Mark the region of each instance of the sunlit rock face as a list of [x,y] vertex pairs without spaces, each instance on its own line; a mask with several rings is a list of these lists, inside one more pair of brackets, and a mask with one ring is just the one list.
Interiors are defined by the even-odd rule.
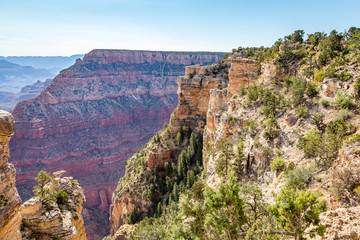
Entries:
[[15,169],[13,165],[8,163],[9,155],[9,141],[14,132],[14,120],[13,116],[9,113],[5,111],[0,110],[0,239],[5,240],[14,240],[21,239],[20,229],[21,219],[20,212],[21,200],[17,190],[15,186],[15,179],[16,173]]
[[99,224],[108,222],[108,210],[106,206],[110,204],[112,193],[125,169],[124,162],[169,120],[170,114],[176,106],[178,100],[176,78],[184,74],[186,65],[199,64],[205,65],[209,63],[216,62],[223,58],[224,53],[196,53],[114,50],[93,50],[69,68],[62,71],[42,93],[35,98],[21,102],[12,110],[16,123],[16,132],[10,144],[12,155],[10,160],[15,166],[18,172],[17,179],[17,185],[20,194],[25,201],[32,196],[31,188],[35,183],[33,179],[40,170],[52,172],[62,169],[66,170],[67,175],[79,180],[80,184],[84,189],[87,201],[84,205],[84,220],[87,227],[87,235],[89,239],[96,239],[107,234],[111,230],[103,224],[98,228]]

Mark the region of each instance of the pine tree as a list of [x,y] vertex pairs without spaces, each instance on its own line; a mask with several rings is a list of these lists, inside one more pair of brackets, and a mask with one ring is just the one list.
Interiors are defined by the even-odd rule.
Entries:
[[40,197],[44,200],[46,200],[49,198],[53,198],[54,193],[51,193],[49,189],[45,189],[45,185],[53,181],[53,178],[45,171],[41,170],[35,179],[38,183],[38,185],[34,186],[33,189],[34,195]]
[[220,145],[221,154],[220,154],[218,162],[216,166],[215,165],[215,170],[217,174],[223,177],[225,177],[228,175],[229,165],[230,167],[230,162],[235,156],[234,152],[233,151],[233,146],[231,142],[229,141],[225,141],[227,142],[222,142]]

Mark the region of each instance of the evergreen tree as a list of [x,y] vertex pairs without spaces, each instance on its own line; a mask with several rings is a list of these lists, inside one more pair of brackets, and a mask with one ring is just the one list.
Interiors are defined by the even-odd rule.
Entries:
[[319,216],[321,212],[326,211],[326,201],[319,201],[317,195],[313,193],[309,193],[304,191],[298,192],[293,189],[289,188],[283,188],[280,194],[276,197],[277,202],[273,205],[268,207],[268,210],[274,217],[277,223],[286,231],[295,232],[295,240],[301,240],[305,239],[305,230],[309,228],[311,225],[315,227],[310,231],[310,236],[313,237],[317,234],[323,236],[325,232],[325,226],[321,225]]
[[136,211],[136,207],[134,206],[132,211],[130,215],[128,216],[126,220],[127,224],[135,224],[138,220],[138,219]]
[[40,197],[44,200],[49,200],[54,198],[54,194],[48,189],[45,189],[45,185],[53,181],[53,178],[45,171],[41,170],[35,179],[38,183],[37,185],[33,187],[33,191],[35,195],[36,196]]
[[222,142],[220,145],[221,154],[220,154],[218,162],[215,167],[215,170],[217,174],[223,177],[226,177],[228,174],[228,172],[231,161],[235,156],[235,155],[233,151],[233,146],[231,142],[229,141],[224,141],[226,142]]
[[182,142],[184,137],[184,134],[182,126],[181,125],[179,132],[177,134],[177,144],[180,145],[181,145]]
[[243,143],[241,139],[239,139],[237,143],[236,150],[236,155],[235,160],[233,164],[233,169],[235,177],[237,177],[237,179],[240,179],[242,176],[244,172],[244,163],[246,160],[245,153],[244,155],[243,148]]
[[179,193],[178,186],[175,182],[174,184],[172,193],[173,199],[173,201],[177,202],[179,198]]

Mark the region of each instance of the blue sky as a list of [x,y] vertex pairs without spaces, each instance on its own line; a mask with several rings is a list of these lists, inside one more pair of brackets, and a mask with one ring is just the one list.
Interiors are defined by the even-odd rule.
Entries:
[[239,46],[270,46],[279,38],[289,34],[298,29],[303,29],[307,33],[318,31],[329,32],[334,29],[341,32],[352,26],[360,27],[360,0],[299,0],[295,1],[275,0],[262,1],[258,0],[239,1],[231,0],[180,0],[56,0],[0,0],[0,56],[47,55],[51,56],[60,55],[66,56],[81,53],[86,53],[95,48],[120,49],[198,51],[228,51]]

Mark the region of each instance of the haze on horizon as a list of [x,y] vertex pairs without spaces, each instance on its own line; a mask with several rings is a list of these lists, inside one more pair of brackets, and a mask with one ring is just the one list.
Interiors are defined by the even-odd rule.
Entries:
[[75,1],[65,0],[59,1],[37,0],[0,0],[0,7],[0,56],[68,56],[79,53],[84,54],[93,49],[123,49],[146,50],[189,51],[228,51],[239,46],[270,46],[279,38],[289,34],[298,29],[302,29],[307,33],[312,33],[317,31],[329,33],[333,29],[342,32],[346,29],[360,23],[360,16],[357,11],[360,7],[360,1],[352,0],[321,0],[313,1],[307,0],[290,2],[285,0],[276,0],[272,1],[258,0],[251,1],[231,0],[218,1],[210,0],[177,0],[173,1],[163,0],[79,0]]

